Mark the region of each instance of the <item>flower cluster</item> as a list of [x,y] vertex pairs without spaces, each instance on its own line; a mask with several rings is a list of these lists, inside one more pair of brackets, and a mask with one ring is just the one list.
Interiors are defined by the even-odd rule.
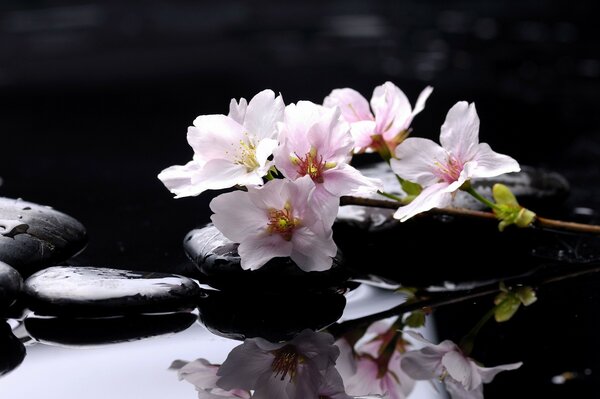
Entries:
[[[244,99],[231,101],[228,115],[200,115],[188,130],[187,139],[194,152],[193,159],[185,165],[176,165],[163,170],[158,177],[177,198],[197,195],[207,190],[243,188],[217,197],[210,202],[213,223],[226,237],[239,244],[241,267],[247,270],[257,270],[274,257],[290,257],[303,271],[322,271],[330,268],[337,249],[332,237],[332,229],[342,196],[371,196],[382,189],[382,182],[364,176],[349,164],[354,153],[377,151],[390,165],[412,202],[399,207],[394,217],[402,221],[433,208],[448,206],[457,190],[469,190],[472,178],[491,177],[520,170],[518,163],[510,157],[493,152],[487,144],[479,142],[479,121],[474,104],[459,102],[451,108],[441,129],[440,145],[424,138],[407,138],[413,118],[424,109],[426,101],[433,89],[427,86],[419,96],[413,109],[404,93],[390,81],[375,88],[370,103],[355,90],[348,88],[332,90],[321,105],[306,101],[285,105],[282,98],[270,90],[261,91],[248,102]],[[488,202],[504,226],[511,224],[524,227],[533,222],[535,214],[527,212],[515,202],[508,205],[496,205]]]

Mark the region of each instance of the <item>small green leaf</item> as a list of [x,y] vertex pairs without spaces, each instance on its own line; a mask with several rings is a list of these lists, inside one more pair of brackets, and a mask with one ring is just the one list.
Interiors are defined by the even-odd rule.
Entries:
[[492,191],[495,202],[499,205],[506,205],[519,206],[515,196],[514,195],[507,186],[502,184],[498,183],[494,185]]
[[514,195],[507,186],[500,184],[495,184],[493,187],[493,196],[496,202],[496,206],[494,208],[494,212],[496,216],[500,221],[498,228],[501,233],[508,226],[513,224],[522,228],[527,227],[534,222],[536,215],[535,213],[519,205]]
[[498,322],[504,322],[510,320],[518,310],[522,302],[513,294],[502,293],[498,296],[504,296],[503,300],[502,300],[497,304],[494,312],[495,320]]
[[533,288],[526,286],[528,287],[519,287],[516,291],[515,293],[518,298],[524,306],[528,306],[532,304],[537,301],[537,297],[535,292]]
[[421,185],[402,179],[401,182],[401,186],[403,190],[407,195],[412,196],[416,196],[420,194],[422,190],[422,189]]
[[426,321],[426,316],[424,311],[420,310],[416,310],[409,314],[409,315],[404,321],[405,325],[412,328],[416,328],[424,326]]

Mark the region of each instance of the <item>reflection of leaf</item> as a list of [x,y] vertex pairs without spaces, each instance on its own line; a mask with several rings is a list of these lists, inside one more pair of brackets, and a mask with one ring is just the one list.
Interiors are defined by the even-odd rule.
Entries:
[[424,311],[422,310],[417,310],[411,313],[410,313],[408,317],[404,320],[404,324],[409,327],[414,328],[418,328],[424,326],[426,321],[426,316]]
[[[504,322],[510,320],[517,311],[521,304],[521,301],[513,294],[500,293],[497,298],[497,303],[494,313],[495,319],[498,322]],[[498,300],[499,297],[504,297],[500,300]]]

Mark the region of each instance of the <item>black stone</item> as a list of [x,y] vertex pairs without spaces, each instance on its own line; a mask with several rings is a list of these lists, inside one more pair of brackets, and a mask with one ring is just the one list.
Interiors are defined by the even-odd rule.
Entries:
[[265,294],[257,290],[252,292],[209,291],[206,296],[200,299],[198,303],[200,314],[200,319],[209,330],[218,335],[233,339],[242,340],[255,337],[261,337],[272,342],[276,342],[289,340],[306,328],[317,330],[324,328],[336,322],[342,315],[346,302],[343,294],[330,290],[319,292],[308,292],[285,294]]
[[24,288],[28,305],[36,314],[51,315],[91,316],[170,312],[195,308],[195,302],[202,291],[194,281],[188,278],[172,274],[120,270],[107,268],[58,266],[49,268],[38,272],[27,279]]
[[0,261],[0,310],[4,310],[13,304],[22,288],[23,282],[19,273],[12,267]]
[[214,287],[224,290],[246,290],[268,292],[275,292],[317,290],[340,285],[349,278],[349,272],[342,264],[342,257],[339,251],[330,270],[306,272],[302,270],[289,258],[278,257],[271,260],[258,270],[243,270],[240,265],[240,257],[237,251],[238,245],[225,237],[214,226],[210,224],[202,228],[189,231],[184,240],[184,249],[189,258],[196,264],[202,274],[201,281]]
[[79,318],[57,317],[28,317],[25,321],[25,327],[32,338],[42,343],[64,346],[84,346],[109,344],[134,341],[162,335],[176,333],[187,329],[198,319],[195,314],[184,312],[166,314],[148,315],[143,314],[104,318]]
[[26,352],[25,346],[14,335],[8,323],[4,321],[0,320],[0,375],[4,375],[13,370],[21,364],[25,357]]
[[87,240],[86,231],[83,225],[72,217],[48,207],[20,200],[5,198],[0,198],[0,261],[6,262],[20,272],[23,276],[27,276],[44,267],[66,260],[79,252],[85,247]]

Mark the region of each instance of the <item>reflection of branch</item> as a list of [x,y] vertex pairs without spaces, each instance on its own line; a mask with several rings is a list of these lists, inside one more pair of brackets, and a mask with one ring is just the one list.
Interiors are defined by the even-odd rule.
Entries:
[[[365,324],[369,324],[382,319],[399,315],[427,307],[432,308],[454,304],[493,294],[500,292],[498,281],[484,285],[478,287],[467,291],[435,292],[426,292],[422,294],[417,293],[417,298],[422,298],[403,303],[391,309],[363,317],[363,318],[352,320],[328,327],[328,329],[334,336],[338,337],[349,331]],[[600,263],[587,264],[585,267],[568,273],[564,273],[546,271],[544,276],[538,275],[550,266],[543,266],[524,274],[503,280],[508,287],[519,285],[528,286],[539,286],[585,275],[600,272]],[[575,265],[567,265],[571,268]]]
[[[580,223],[569,222],[540,217],[537,217],[531,227],[538,227],[577,232],[600,234],[600,226]],[[429,214],[434,214],[456,216],[472,218],[497,220],[496,216],[490,212],[480,211],[461,208],[435,208],[425,213]],[[348,196],[343,196],[340,201],[340,205],[353,205],[391,209],[397,209],[402,205],[394,201]]]

